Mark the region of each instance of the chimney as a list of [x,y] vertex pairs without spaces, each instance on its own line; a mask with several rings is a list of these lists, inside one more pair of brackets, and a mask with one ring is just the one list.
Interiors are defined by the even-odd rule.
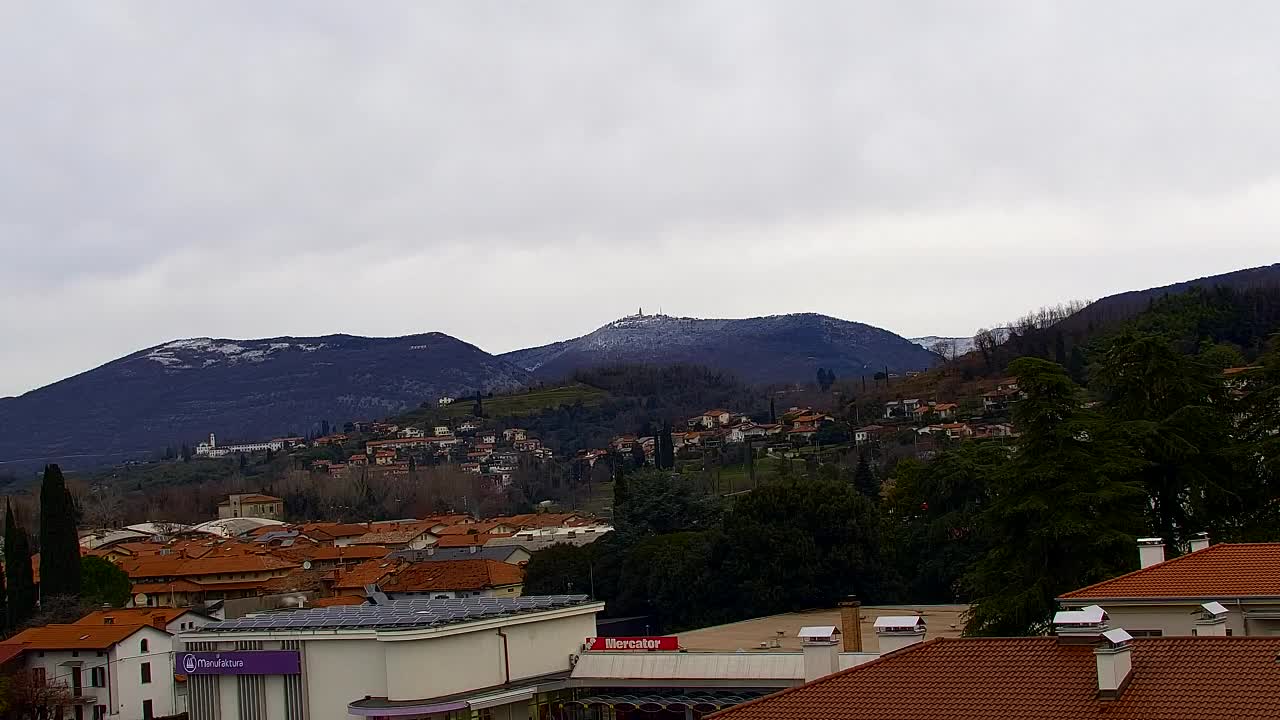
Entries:
[[1102,644],[1094,650],[1097,668],[1098,696],[1100,700],[1114,700],[1119,698],[1132,676],[1131,635],[1122,629],[1116,628],[1102,633]]
[[1201,618],[1194,623],[1193,635],[1199,637],[1227,637],[1227,617],[1228,609],[1218,601],[1212,601],[1201,605],[1202,610]]
[[1162,538],[1155,538],[1139,538],[1137,541],[1139,552],[1140,566],[1144,569],[1165,561],[1165,547]]
[[861,602],[854,596],[848,596],[839,603],[841,618],[841,632],[843,640],[843,652],[862,652],[862,638],[860,630],[860,614]]
[[1189,542],[1189,552],[1195,552],[1206,549],[1210,546],[1210,540],[1207,532],[1200,532],[1195,534]]
[[1108,629],[1106,612],[1100,606],[1091,605],[1081,609],[1060,611],[1055,614],[1052,622],[1054,633],[1058,638],[1058,643],[1062,645],[1075,644],[1091,645],[1096,643],[1103,632]]
[[805,681],[810,682],[839,671],[840,630],[833,626],[802,627],[798,635],[801,641],[803,652]]
[[916,616],[887,616],[877,618],[875,622],[875,630],[878,642],[880,655],[883,656],[909,646],[920,643],[924,640],[926,632],[926,624],[922,617]]

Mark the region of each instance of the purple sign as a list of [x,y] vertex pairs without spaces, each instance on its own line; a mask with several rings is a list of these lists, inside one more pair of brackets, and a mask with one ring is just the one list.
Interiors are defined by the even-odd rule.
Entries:
[[196,652],[178,652],[175,658],[175,673],[185,675],[285,675],[300,674],[300,656],[297,650],[264,650],[260,651]]

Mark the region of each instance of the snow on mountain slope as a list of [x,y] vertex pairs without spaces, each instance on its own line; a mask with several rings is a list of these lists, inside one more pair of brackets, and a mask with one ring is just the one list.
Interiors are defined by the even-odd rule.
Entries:
[[[954,355],[958,356],[963,355],[975,349],[975,346],[973,337],[922,336],[924,337],[911,338],[910,341],[918,345],[927,349],[933,350],[938,343],[943,342],[950,344],[954,342]],[[947,354],[951,355],[950,349]]]
[[933,355],[900,336],[872,326],[811,313],[740,319],[704,319],[655,315],[635,315],[621,318],[581,337],[544,346],[511,352],[499,356],[543,378],[558,378],[569,374],[576,369],[612,363],[644,363],[651,364],[692,363],[730,370],[748,382],[810,382],[820,366],[845,376],[872,373],[887,366],[893,369],[927,368],[935,359]]

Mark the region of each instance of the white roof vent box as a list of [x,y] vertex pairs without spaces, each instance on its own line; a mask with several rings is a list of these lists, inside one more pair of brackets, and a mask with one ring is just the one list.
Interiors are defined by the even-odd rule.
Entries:
[[1059,638],[1059,643],[1094,643],[1108,628],[1107,622],[1109,618],[1104,609],[1096,605],[1091,605],[1078,610],[1066,610],[1057,612],[1053,619],[1053,631]]
[[875,620],[874,627],[877,633],[892,632],[917,632],[924,631],[926,627],[925,619],[919,616],[882,616]]
[[1119,649],[1127,646],[1134,639],[1128,632],[1121,628],[1115,628],[1104,632],[1101,634],[1106,646],[1112,649]]
[[1201,605],[1205,619],[1216,619],[1225,616],[1229,611],[1223,604],[1217,601],[1211,601]]
[[831,643],[838,642],[841,634],[840,630],[834,626],[805,626],[799,631],[798,636],[804,644],[817,643]]

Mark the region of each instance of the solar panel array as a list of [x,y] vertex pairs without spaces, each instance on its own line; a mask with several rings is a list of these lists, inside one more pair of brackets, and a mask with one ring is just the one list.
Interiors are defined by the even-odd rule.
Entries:
[[371,629],[398,630],[440,626],[490,618],[568,607],[588,602],[587,595],[550,595],[507,598],[401,599],[378,605],[362,605],[304,609],[247,616],[205,625],[201,631],[249,631]]

